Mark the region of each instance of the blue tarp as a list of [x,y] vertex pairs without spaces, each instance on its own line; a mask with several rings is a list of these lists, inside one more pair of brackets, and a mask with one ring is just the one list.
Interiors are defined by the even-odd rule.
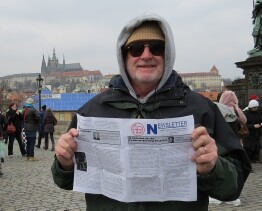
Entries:
[[[48,93],[46,90],[41,93],[41,106],[46,104],[47,108],[52,108],[52,111],[76,111],[85,103],[98,94],[94,93],[71,93],[53,94],[49,91]],[[31,98],[33,98],[35,102],[33,106],[37,109],[39,109],[39,95],[31,96]]]

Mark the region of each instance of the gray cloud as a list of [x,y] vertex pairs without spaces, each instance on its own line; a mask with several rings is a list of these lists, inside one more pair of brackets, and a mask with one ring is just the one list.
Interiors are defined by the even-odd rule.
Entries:
[[247,58],[247,51],[253,48],[252,25],[252,2],[240,0],[236,5],[236,1],[218,0],[213,1],[207,0],[190,1],[178,0],[160,0],[109,1],[63,0],[2,0],[0,4],[0,40],[1,44],[0,53],[0,76],[24,72],[39,72],[43,54],[47,60],[48,55],[52,56],[52,49],[55,48],[60,61],[62,61],[64,53],[67,63],[80,62],[84,69],[99,69],[104,74],[114,73],[118,72],[115,50],[116,40],[120,31],[126,22],[137,15],[146,12],[154,12],[164,17],[170,24],[173,30],[176,47],[177,56],[174,68],[180,72],[199,72],[209,71],[213,65],[217,66],[222,77],[235,79],[243,76],[242,71],[235,66],[235,62],[242,61]]

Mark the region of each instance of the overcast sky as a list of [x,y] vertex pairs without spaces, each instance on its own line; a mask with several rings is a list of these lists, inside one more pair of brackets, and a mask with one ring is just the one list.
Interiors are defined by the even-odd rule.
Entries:
[[174,69],[181,73],[187,72],[208,72],[215,64],[223,78],[235,79],[243,76],[242,70],[236,67],[235,62],[247,60],[247,52],[253,48],[254,44],[252,34],[253,25],[252,18],[253,0],[247,0],[129,0],[13,0],[0,0],[0,77],[18,73],[40,73],[43,54],[47,62],[48,55],[52,57],[53,48],[55,48],[58,59],[62,64],[64,54],[66,63],[80,63],[84,70],[100,70],[103,74],[118,73],[118,66],[116,56],[116,40],[123,26],[132,18],[143,13],[156,13],[167,20],[173,31],[176,48],[176,57]]

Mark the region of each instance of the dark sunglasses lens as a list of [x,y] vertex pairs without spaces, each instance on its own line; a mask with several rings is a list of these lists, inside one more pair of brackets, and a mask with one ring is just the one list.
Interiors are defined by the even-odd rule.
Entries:
[[134,57],[138,57],[141,56],[144,50],[144,44],[134,44],[129,47],[129,51],[130,55]]
[[151,53],[155,56],[160,56],[164,55],[165,48],[164,44],[158,43],[151,43],[153,44],[149,44],[149,48]]
[[[146,46],[148,46],[151,53],[155,56],[160,56],[164,55],[165,47],[164,43],[150,43]],[[146,44],[140,43],[135,43],[137,44],[133,44],[128,47],[128,50],[131,56],[136,57],[137,57],[141,56],[144,51],[145,45]]]

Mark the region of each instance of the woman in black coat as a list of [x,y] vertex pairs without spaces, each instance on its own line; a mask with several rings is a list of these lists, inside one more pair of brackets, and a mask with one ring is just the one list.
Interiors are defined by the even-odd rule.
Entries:
[[49,133],[52,145],[51,151],[54,151],[54,131],[55,131],[54,127],[57,123],[57,120],[52,111],[50,108],[48,108],[45,113],[43,121],[44,125],[45,139],[45,146],[43,147],[46,151],[48,148],[48,142],[49,144],[48,138]]
[[261,129],[261,125],[262,121],[261,121],[258,109],[259,104],[258,103],[256,100],[252,100],[249,102],[248,109],[249,110],[244,111],[244,113],[247,119],[247,123],[246,124],[249,130],[249,135],[248,137],[244,139],[244,147],[248,155],[251,162],[258,162],[259,160],[260,141]]
[[8,138],[9,138],[8,149],[8,155],[9,157],[13,157],[13,149],[14,139],[16,139],[17,140],[19,145],[20,151],[23,157],[27,156],[26,155],[25,147],[23,142],[22,141],[21,131],[22,132],[23,117],[22,115],[17,108],[18,107],[16,103],[11,103],[9,106],[9,110],[6,112],[7,124],[5,128],[6,129],[8,125],[12,123],[16,128],[16,129],[15,133],[11,134],[7,134]]

